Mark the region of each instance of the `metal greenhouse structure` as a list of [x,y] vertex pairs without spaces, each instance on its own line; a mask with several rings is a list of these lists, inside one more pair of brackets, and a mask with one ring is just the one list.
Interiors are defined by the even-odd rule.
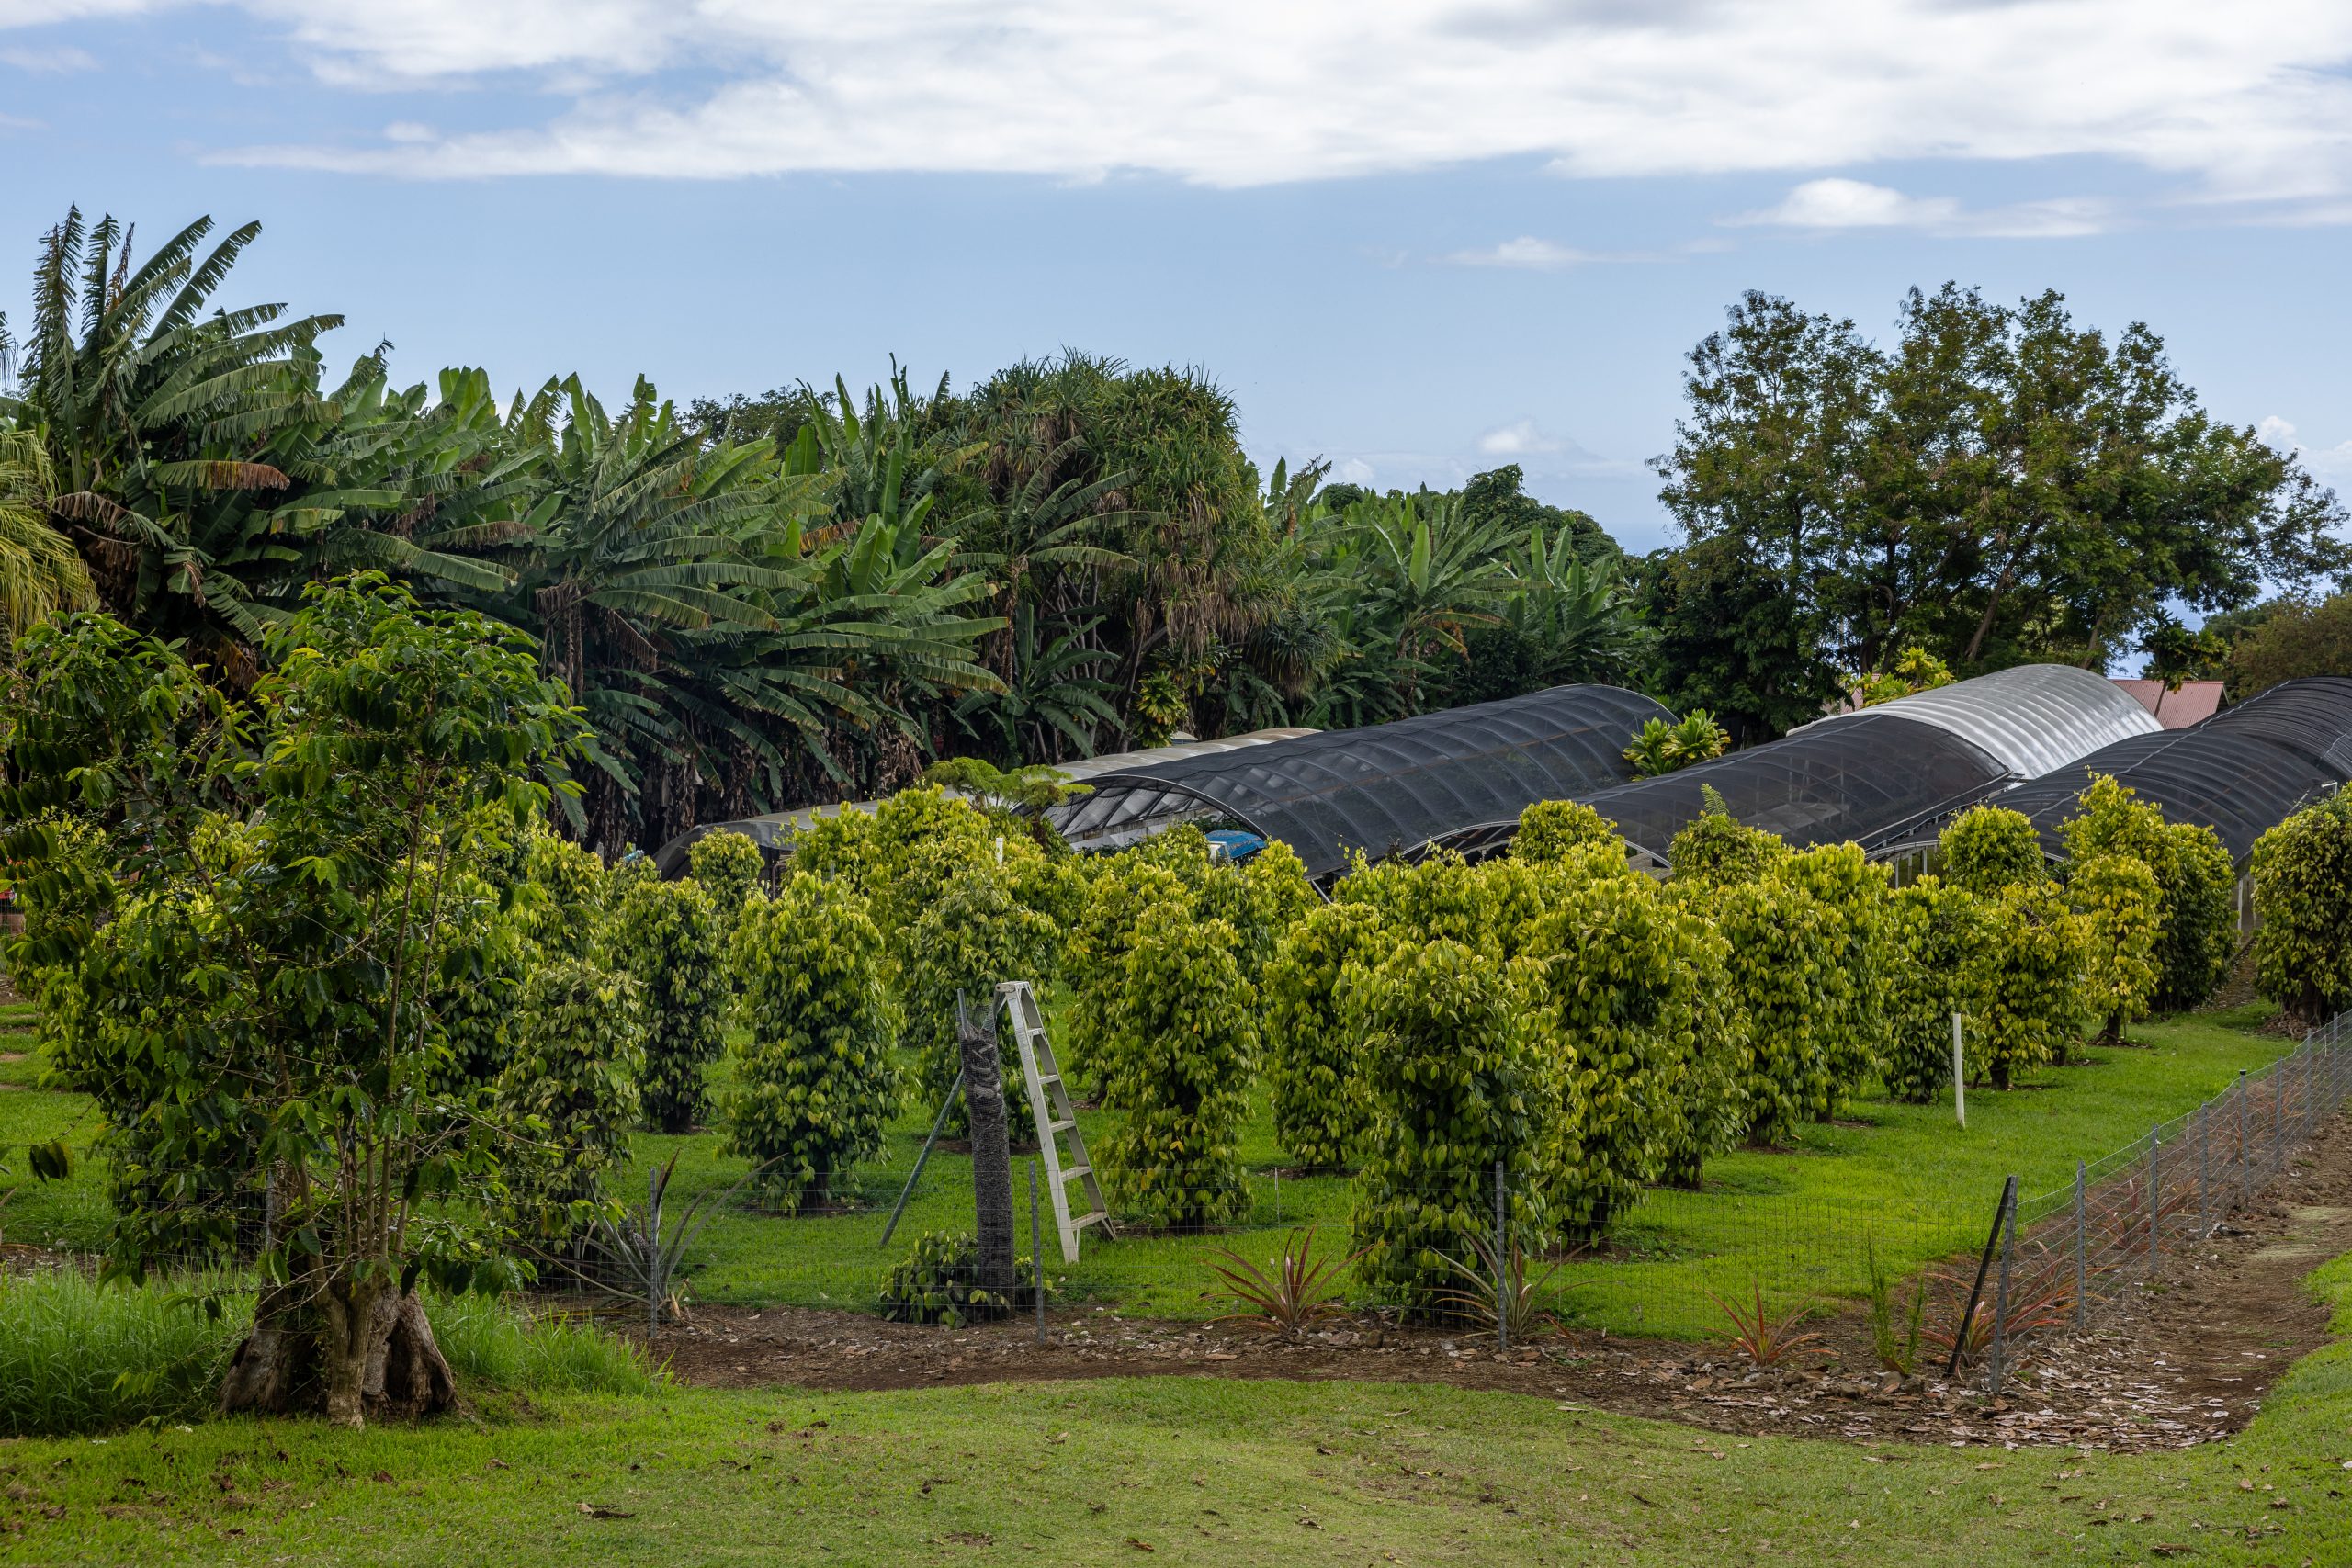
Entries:
[[2256,838],[2303,806],[2352,780],[2352,678],[2308,678],[2281,682],[2188,728],[2140,736],[2109,745],[2074,763],[1994,796],[1990,803],[2019,811],[2032,819],[2049,856],[2063,860],[2066,849],[2060,826],[2075,813],[2076,797],[2095,774],[2109,774],[2163,810],[2167,820],[2211,827],[2234,862],[2243,864]]
[[1572,685],[1355,729],[1317,732],[1250,749],[1094,773],[1086,779],[1093,793],[1048,813],[1053,825],[1080,850],[1113,850],[1183,821],[1230,822],[1290,846],[1317,881],[1338,875],[1356,850],[1376,858],[1418,852],[1472,824],[1510,819],[1538,800],[1587,796],[1630,777],[1623,751],[1646,720],[1674,716],[1655,700],[1614,686]]
[[[1781,739],[1679,772],[1577,796],[1617,825],[1632,853],[1654,867],[1664,867],[1670,839],[1702,813],[1707,788],[1720,795],[1732,816],[1801,847],[1851,840],[1871,849],[1916,835],[2014,781],[2048,773],[2114,742],[2163,733],[2145,709],[2103,677],[2075,667],[2033,664],[1996,672],[1804,725]],[[1441,842],[1475,856],[1504,848],[1515,829],[1514,820],[1494,819],[1448,834]]]

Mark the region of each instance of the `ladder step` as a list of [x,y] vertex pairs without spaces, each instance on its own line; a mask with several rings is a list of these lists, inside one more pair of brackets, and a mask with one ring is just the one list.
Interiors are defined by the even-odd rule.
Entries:
[[1061,1076],[1057,1073],[1041,1073],[1035,1081],[1039,1084],[1058,1083],[1062,1081]]
[[1070,1227],[1074,1232],[1097,1224],[1107,1224],[1109,1216],[1103,1212],[1099,1210],[1080,1217],[1073,1218]]
[[1057,1179],[1065,1182],[1078,1179],[1091,1173],[1091,1164],[1079,1164],[1061,1168],[1054,1173]]
[[1078,1124],[1075,1119],[1053,1121],[1048,1125],[1049,1132],[1058,1134],[1074,1129]]

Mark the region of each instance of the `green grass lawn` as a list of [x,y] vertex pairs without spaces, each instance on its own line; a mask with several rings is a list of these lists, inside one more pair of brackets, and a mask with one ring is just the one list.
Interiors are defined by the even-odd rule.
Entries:
[[[969,1562],[1352,1564],[1399,1562],[1969,1564],[2062,1563],[2343,1564],[2352,1550],[2352,1341],[2340,1340],[2294,1368],[2247,1433],[2183,1453],[2135,1457],[1724,1436],[1517,1396],[1420,1385],[1256,1382],[1182,1377],[874,1393],[700,1392],[500,1405],[474,1422],[341,1434],[314,1422],[231,1420],[86,1438],[0,1441],[0,1562],[127,1563],[332,1562],[493,1567],[540,1562],[909,1564]],[[2352,1258],[2313,1277],[2337,1302],[2335,1331],[2352,1335]]]
[[[1967,1131],[1954,1127],[1948,1104],[1918,1108],[1871,1098],[1849,1109],[1845,1124],[1807,1126],[1794,1152],[1740,1151],[1710,1163],[1704,1192],[1654,1191],[1624,1219],[1608,1257],[1569,1264],[1555,1279],[1573,1319],[1616,1332],[1691,1337],[1715,1336],[1723,1320],[1706,1293],[1744,1295],[1754,1281],[1778,1303],[1858,1297],[1865,1292],[1865,1247],[1902,1270],[1980,1246],[2004,1177],[2016,1172],[2029,1196],[2070,1181],[2075,1158],[2095,1158],[2222,1089],[2241,1068],[2258,1067],[2287,1050],[2288,1041],[2251,1032],[2269,1010],[2259,1007],[2138,1026],[2133,1048],[2088,1052],[2088,1065],[2047,1070],[2007,1092],[1972,1091]],[[688,1257],[697,1298],[757,1305],[871,1306],[885,1274],[923,1232],[972,1228],[970,1158],[936,1151],[888,1248],[878,1245],[890,1206],[911,1167],[934,1106],[909,1106],[892,1128],[884,1156],[857,1171],[853,1213],[805,1219],[756,1212],[739,1200],[720,1212]],[[1255,1093],[1241,1143],[1254,1207],[1248,1224],[1217,1235],[1089,1236],[1080,1264],[1061,1270],[1046,1208],[1048,1265],[1063,1276],[1064,1299],[1168,1316],[1213,1316],[1211,1253],[1227,1246],[1261,1260],[1276,1253],[1288,1228],[1318,1222],[1318,1247],[1344,1247],[1351,1186],[1345,1176],[1285,1176],[1264,1092]],[[67,1183],[37,1184],[10,1158],[16,1191],[0,1209],[0,1231],[12,1240],[95,1247],[107,1224],[103,1167],[87,1161]],[[96,1126],[81,1097],[20,1088],[0,1089],[0,1150],[54,1137],[85,1147]],[[736,1182],[745,1162],[720,1156],[716,1134],[639,1137],[636,1168],[616,1184],[623,1195],[639,1194],[650,1163],[679,1155],[679,1197]],[[1026,1178],[1017,1156],[1013,1179],[1026,1251]],[[1090,1137],[1110,1125],[1105,1112],[1081,1115]],[[32,1076],[31,1059],[0,1069]]]

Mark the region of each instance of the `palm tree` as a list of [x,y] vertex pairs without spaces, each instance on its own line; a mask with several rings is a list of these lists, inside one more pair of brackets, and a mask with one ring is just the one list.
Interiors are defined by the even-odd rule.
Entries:
[[0,665],[8,662],[15,638],[42,618],[61,611],[88,607],[96,600],[85,566],[68,540],[50,525],[46,507],[54,491],[47,455],[30,431],[0,430]]

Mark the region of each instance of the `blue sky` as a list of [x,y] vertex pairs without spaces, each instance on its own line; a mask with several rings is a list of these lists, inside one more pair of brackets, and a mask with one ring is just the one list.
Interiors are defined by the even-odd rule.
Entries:
[[1635,548],[1668,536],[1644,461],[1671,443],[1681,357],[1743,288],[1765,288],[1884,332],[1904,288],[1956,278],[2007,297],[2056,286],[2089,322],[2150,321],[2217,415],[2265,427],[2333,482],[2352,481],[2352,316],[2344,309],[2352,183],[2352,6],[2278,0],[2256,27],[2216,6],[2113,0],[1458,1],[1447,4],[974,5],[884,0],[831,9],[728,0],[412,0],[399,6],[287,0],[0,0],[0,310],[19,321],[36,237],[72,203],[136,220],[152,240],[201,213],[266,225],[229,293],[346,314],[339,356],[390,339],[404,377],[473,361],[512,387],[575,368],[615,397],[642,370],[674,398],[885,373],[890,357],[958,381],[1060,346],[1207,367],[1239,400],[1246,442],[1261,461],[1324,456],[1374,484],[1449,483],[1503,460],[1521,462],[1537,494],[1590,510]]

